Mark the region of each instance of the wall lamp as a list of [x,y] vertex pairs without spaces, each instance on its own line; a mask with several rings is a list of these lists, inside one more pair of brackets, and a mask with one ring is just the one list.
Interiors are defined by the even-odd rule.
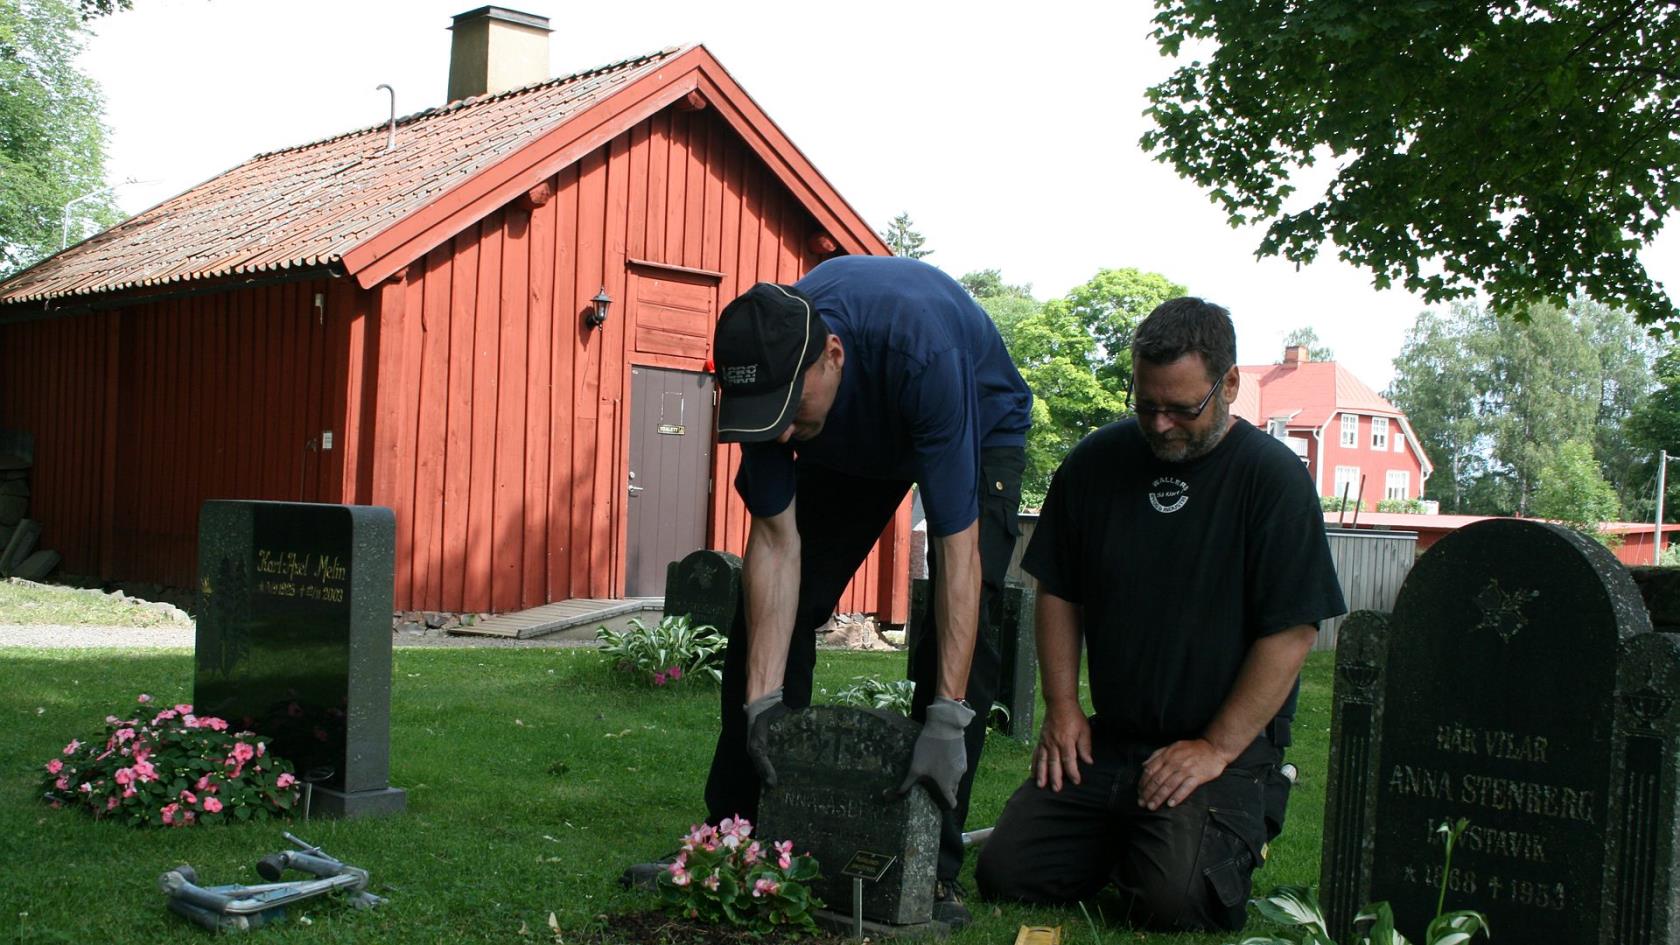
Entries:
[[607,293],[603,285],[598,293],[592,300],[593,308],[585,313],[584,320],[586,327],[593,328],[599,328],[607,321],[610,305],[613,300]]

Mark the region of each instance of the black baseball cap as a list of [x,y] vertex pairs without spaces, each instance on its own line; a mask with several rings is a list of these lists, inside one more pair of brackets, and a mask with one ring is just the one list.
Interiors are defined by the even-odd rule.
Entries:
[[770,283],[759,283],[724,307],[715,330],[713,356],[716,377],[721,391],[717,433],[720,442],[755,442],[776,439],[791,421],[801,398],[804,371],[820,357],[829,331],[806,295],[794,287]]

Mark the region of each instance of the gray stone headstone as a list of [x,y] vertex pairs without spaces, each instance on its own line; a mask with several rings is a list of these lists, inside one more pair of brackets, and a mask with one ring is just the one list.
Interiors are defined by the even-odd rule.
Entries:
[[349,817],[400,812],[405,804],[405,791],[389,787],[389,714],[392,661],[391,632],[395,523],[391,510],[381,507],[245,501],[210,501],[201,510],[194,708],[273,738],[272,751],[291,761],[313,788],[312,813]]
[[693,624],[714,626],[720,633],[729,634],[736,617],[744,615],[742,597],[741,558],[728,552],[702,549],[688,554],[679,562],[673,562],[668,566],[666,593],[663,612],[665,616],[689,615]]
[[[1036,682],[1038,677],[1036,657],[1035,612],[1036,595],[1033,588],[1007,583],[1002,593],[993,600],[988,632],[994,634],[1000,655],[1000,677],[995,701],[1007,710],[1007,718],[997,727],[1005,734],[1024,744],[1030,744],[1035,737]],[[926,578],[911,581],[909,608],[909,636],[917,640],[922,632],[933,632],[927,625],[928,605],[931,583]]]
[[34,520],[25,518],[17,522],[12,535],[0,553],[0,578],[11,577],[16,568],[26,560],[34,550],[42,529],[41,524]]
[[61,562],[61,554],[52,550],[39,550],[28,556],[12,570],[12,576],[31,581],[42,581],[56,569]]
[[896,859],[880,880],[863,886],[863,918],[891,926],[920,926],[930,921],[939,839],[940,813],[928,791],[918,786],[901,798],[895,792],[905,775],[919,727],[896,713],[851,707],[817,706],[781,718],[771,729],[769,751],[779,784],[762,792],[756,836],[764,840],[793,840],[796,852],[810,852],[819,862],[822,876],[813,889],[831,913],[850,916],[853,884],[841,871],[862,854]]
[[1339,640],[1321,886],[1334,937],[1345,936],[1358,906],[1377,899],[1392,903],[1401,932],[1420,941],[1443,881],[1440,823],[1465,818],[1471,823],[1454,852],[1445,908],[1484,911],[1500,940],[1584,943],[1675,943],[1676,775],[1680,640],[1653,632],[1645,607],[1626,569],[1602,546],[1568,529],[1528,521],[1496,520],[1472,525],[1441,540],[1416,562],[1389,617],[1362,611],[1349,617]]

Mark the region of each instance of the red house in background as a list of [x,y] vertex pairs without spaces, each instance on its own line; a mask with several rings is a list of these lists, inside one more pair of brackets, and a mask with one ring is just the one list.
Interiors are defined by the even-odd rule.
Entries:
[[[712,325],[722,305],[757,281],[792,282],[830,254],[888,254],[879,238],[702,46],[674,49],[547,81],[547,20],[490,6],[456,18],[450,103],[379,126],[260,156],[0,283],[0,427],[30,432],[35,445],[33,514],[70,572],[187,586],[194,584],[198,510],[204,499],[232,498],[380,504],[397,512],[397,608],[504,612],[564,599],[662,595],[665,563],[700,546],[741,551],[747,517],[731,486],[739,451],[715,449],[709,360]],[[840,604],[902,624],[907,600],[908,504]],[[507,77],[504,50],[539,48],[537,72]]]
[[1289,444],[1307,465],[1321,496],[1361,496],[1367,509],[1386,499],[1418,499],[1433,468],[1403,413],[1334,361],[1311,362],[1306,346],[1288,346],[1282,364],[1239,367],[1242,382],[1232,412]]

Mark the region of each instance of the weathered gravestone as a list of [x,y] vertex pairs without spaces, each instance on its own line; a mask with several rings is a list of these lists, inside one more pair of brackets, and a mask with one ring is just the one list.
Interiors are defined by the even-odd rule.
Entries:
[[1602,546],[1568,529],[1533,522],[1497,520],[1472,525],[1440,541],[1415,564],[1390,616],[1361,611],[1344,623],[1338,649],[1321,885],[1333,936],[1344,937],[1360,904],[1376,899],[1392,902],[1401,932],[1418,941],[1434,912],[1444,869],[1441,823],[1466,818],[1470,823],[1454,852],[1445,907],[1483,911],[1499,941],[1637,945],[1680,942],[1674,871],[1677,856],[1676,801],[1680,796],[1680,639],[1652,631],[1642,600],[1626,570]]
[[727,636],[738,616],[745,616],[742,601],[742,560],[729,552],[702,549],[690,553],[679,562],[672,562],[668,565],[666,591],[663,613],[666,617],[688,615],[694,625],[710,625]]
[[[1035,624],[1035,592],[1032,588],[1015,584],[1006,584],[1002,593],[993,598],[989,632],[993,634],[1000,654],[1000,675],[995,702],[1003,706],[1008,714],[998,727],[1006,734],[1023,743],[1031,743],[1035,736],[1034,720],[1037,674]],[[927,623],[931,582],[927,579],[914,579],[911,583],[909,610],[909,637],[915,641],[921,633],[934,631]]]
[[816,706],[784,716],[771,727],[769,753],[777,774],[777,785],[763,790],[755,835],[767,841],[792,840],[798,852],[810,852],[818,861],[822,876],[812,889],[826,904],[825,924],[849,928],[854,881],[843,872],[850,863],[894,861],[878,880],[863,884],[863,916],[876,936],[943,932],[944,926],[930,922],[941,816],[929,792],[918,786],[900,798],[895,792],[906,774],[919,727],[901,715],[878,710],[836,706]]
[[210,501],[201,510],[194,708],[273,738],[272,750],[293,763],[301,776],[312,783],[312,812],[348,817],[401,812],[406,792],[388,786],[394,538],[394,513],[381,507],[247,501]]

